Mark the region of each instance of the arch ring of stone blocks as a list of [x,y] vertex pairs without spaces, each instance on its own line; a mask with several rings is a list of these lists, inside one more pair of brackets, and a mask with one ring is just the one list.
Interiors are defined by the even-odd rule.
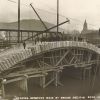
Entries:
[[1,57],[0,58],[0,73],[2,73],[2,72],[11,68],[18,63],[35,55],[40,53],[54,49],[58,49],[63,47],[66,48],[71,47],[84,48],[88,50],[90,50],[97,53],[98,54],[100,54],[100,48],[99,48],[94,45],[90,44],[86,42],[69,41],[58,41],[54,42],[42,42],[42,43],[40,42],[35,45],[32,46],[27,49],[23,49],[17,52],[12,53],[8,53],[8,54]]

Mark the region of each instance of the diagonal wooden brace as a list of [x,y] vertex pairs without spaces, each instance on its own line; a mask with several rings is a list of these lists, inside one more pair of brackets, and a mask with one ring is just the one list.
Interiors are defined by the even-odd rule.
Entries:
[[71,50],[68,50],[60,59],[56,64],[55,66],[58,66],[61,62],[67,55]]

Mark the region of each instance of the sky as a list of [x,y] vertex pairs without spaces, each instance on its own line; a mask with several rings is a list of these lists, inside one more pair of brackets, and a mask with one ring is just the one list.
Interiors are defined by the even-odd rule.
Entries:
[[[88,26],[91,29],[98,29],[100,26],[100,0],[59,0],[60,4],[59,3],[60,8],[59,11],[61,16],[60,18],[60,22],[65,21],[67,17],[68,18],[70,19],[70,24],[68,24],[64,25],[64,28],[70,28],[77,29],[81,30],[85,19],[87,20]],[[56,4],[57,0],[21,0],[21,19],[31,19],[29,18],[37,19],[37,17],[34,12],[33,12],[31,7],[29,5],[31,2],[33,5],[36,9],[40,15],[43,20],[52,23],[56,23]],[[0,0],[0,22],[5,22],[16,21],[17,19],[17,3],[13,3],[16,2],[18,2],[18,0]],[[9,2],[11,1],[15,1],[13,2]]]

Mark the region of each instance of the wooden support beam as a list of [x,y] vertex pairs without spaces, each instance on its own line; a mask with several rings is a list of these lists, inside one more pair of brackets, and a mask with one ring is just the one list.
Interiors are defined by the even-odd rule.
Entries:
[[52,65],[45,63],[47,62],[40,61],[41,63],[49,67],[54,67]]
[[100,59],[100,56],[98,55],[97,54],[97,59],[95,72],[92,80],[91,91],[93,92],[94,87],[95,83],[98,70],[100,66],[100,62],[97,61]]
[[17,80],[17,84],[20,89],[25,92],[26,92],[27,88],[26,90],[27,86],[26,87],[27,84],[25,79],[22,80],[18,81]]
[[60,59],[56,64],[55,66],[58,66],[61,62],[67,55],[70,51],[69,49]]
[[60,70],[59,70],[55,72],[54,73],[54,80],[55,78],[54,83],[56,87],[59,85],[63,86],[64,85],[60,83]]
[[32,42],[33,40],[33,31],[32,33]]
[[5,91],[5,86],[2,82],[2,88],[1,86],[2,90],[2,94],[3,98],[4,98],[6,94]]
[[25,88],[25,92],[28,93],[28,85],[27,78],[24,79]]
[[28,39],[30,37],[30,33],[28,31]]
[[6,34],[6,39],[8,42],[8,32],[7,30],[5,36]]
[[86,78],[86,72],[88,72],[88,76],[89,80],[91,76],[91,71],[92,67],[90,67],[92,66],[88,67],[87,66],[83,68],[83,76],[82,74],[83,78],[81,79],[85,80]]
[[45,75],[44,74],[40,74],[28,76],[28,78],[30,78],[41,77],[46,76],[48,73],[45,73]]
[[92,53],[89,53],[88,56],[88,63],[91,61]]
[[[68,62],[67,59],[63,59],[63,60],[65,64],[68,64]],[[63,64],[60,64],[63,65]],[[62,63],[62,62],[61,63]]]
[[40,61],[37,61],[40,68],[42,68],[42,65]]
[[52,53],[52,65],[56,64],[55,63],[54,57],[54,53]]
[[22,31],[21,34],[21,43],[23,39]]
[[42,78],[42,87],[45,88],[45,84],[46,78],[44,75]]
[[62,85],[62,83],[61,85],[59,78],[60,80],[59,71],[54,71],[50,80],[46,83],[46,77],[44,76],[45,77],[40,77],[40,86],[43,88],[45,88],[53,82],[54,82],[55,86]]
[[9,80],[4,81],[3,84],[9,84],[10,83],[19,81],[24,79],[24,77],[21,77],[17,78]]
[[58,72],[55,72],[55,86],[58,86]]
[[54,78],[52,79],[48,82],[45,84],[45,88],[46,87],[51,84],[54,80]]
[[[60,48],[60,58],[62,55],[62,50]],[[61,64],[62,66],[62,61]]]
[[[34,30],[20,30],[20,32],[35,32],[36,34],[35,35],[38,33],[56,33],[56,31],[49,31],[47,32]],[[8,31],[13,32],[18,32],[18,30],[16,29],[0,29],[0,31]],[[60,31],[59,33],[61,33]],[[15,34],[17,33],[13,33]]]
[[41,76],[40,78],[40,87],[44,88],[43,87],[43,80]]
[[10,34],[11,34],[9,30],[9,44],[11,40],[11,38]]
[[70,65],[72,63],[75,58],[75,56],[73,56],[69,63]]

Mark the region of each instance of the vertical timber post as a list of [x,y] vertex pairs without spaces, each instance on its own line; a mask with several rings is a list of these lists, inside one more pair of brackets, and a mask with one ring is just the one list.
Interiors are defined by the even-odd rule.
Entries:
[[30,33],[28,31],[28,39],[30,37]]
[[[44,89],[45,87],[45,82],[46,84],[45,80],[46,82],[46,77],[47,76],[43,75],[42,79],[43,81],[43,85],[42,83],[43,87]],[[45,67],[44,62],[43,65],[43,70],[44,68],[43,74],[45,74]],[[43,56],[43,62],[45,61],[44,57],[44,53]]]
[[[43,75],[44,76],[40,77],[40,86],[43,88],[47,87],[45,86],[46,80],[45,70],[45,66],[43,62],[43,65],[41,67],[43,71],[42,73]],[[42,57],[44,63],[44,53],[43,55],[43,59]]]
[[3,99],[5,96],[5,87],[3,82],[2,84],[2,93]]
[[61,70],[60,69],[56,71],[55,71],[53,75],[53,76],[55,80],[54,79],[54,84],[57,88],[58,85],[63,86],[62,82],[61,84],[60,81],[60,74]]
[[40,78],[40,86],[43,88],[45,88],[45,83],[46,79],[45,75],[41,77]]
[[28,86],[27,82],[28,76],[26,74],[23,79],[18,81],[19,88],[26,94],[27,92],[28,94]]
[[99,66],[99,64],[100,56],[98,54],[97,57],[96,67],[92,81],[91,86],[91,91],[92,93],[95,85],[95,83],[96,79]]
[[18,0],[18,44],[20,41],[20,0]]
[[59,0],[57,0],[57,38],[58,38],[59,26]]
[[23,40],[22,36],[23,38],[22,32],[21,30],[21,43]]
[[45,76],[43,76],[43,88],[45,88]]
[[2,97],[4,98],[6,94],[5,93],[5,85],[6,79],[2,79],[2,88],[1,86],[2,90]]
[[25,88],[25,92],[28,93],[28,82],[27,84],[28,75],[24,75],[25,78],[24,79]]
[[57,88],[58,84],[58,72],[55,72],[55,85]]
[[33,40],[33,31],[32,33],[32,42]]
[[55,81],[54,79],[54,85],[57,87],[59,83],[59,71],[58,70],[54,72],[54,77]]
[[40,87],[42,87],[42,77],[40,77]]
[[10,43],[10,30],[9,32],[9,45]]

